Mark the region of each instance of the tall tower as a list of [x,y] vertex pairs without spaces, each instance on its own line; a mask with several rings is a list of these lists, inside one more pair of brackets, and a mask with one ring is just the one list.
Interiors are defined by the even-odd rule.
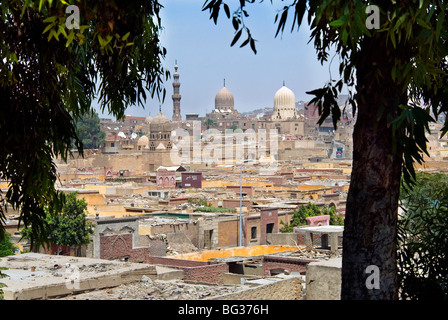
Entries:
[[174,78],[173,85],[173,93],[172,97],[173,101],[173,112],[172,121],[182,121],[182,119],[180,109],[180,101],[181,99],[180,90],[179,73],[177,72],[178,68],[177,61],[176,59]]

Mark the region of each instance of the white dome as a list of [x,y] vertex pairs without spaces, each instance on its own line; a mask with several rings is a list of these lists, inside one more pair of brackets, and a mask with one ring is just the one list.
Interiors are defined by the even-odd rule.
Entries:
[[234,108],[234,98],[232,93],[225,87],[224,87],[216,94],[215,99],[215,109],[229,109],[233,110]]
[[297,113],[295,105],[295,96],[292,90],[284,86],[278,90],[275,95],[274,100],[274,108],[272,118],[272,120],[278,120],[297,119]]
[[292,90],[291,90],[285,86],[284,86],[278,90],[275,95],[274,100],[274,108],[295,108],[295,96]]

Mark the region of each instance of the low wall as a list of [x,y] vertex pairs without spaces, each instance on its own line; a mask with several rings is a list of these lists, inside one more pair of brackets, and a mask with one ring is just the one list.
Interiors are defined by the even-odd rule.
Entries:
[[318,260],[292,257],[270,256],[264,256],[262,265],[263,273],[262,272],[263,277],[267,277],[271,276],[271,272],[274,270],[287,270],[290,272],[294,272],[298,273],[305,274],[307,270],[307,265],[310,263],[315,262]]
[[206,300],[303,300],[304,293],[303,288],[303,284],[304,282],[300,276],[282,275],[282,276],[251,281],[249,280],[255,287],[251,288],[235,293],[225,294],[227,295],[216,296]]
[[342,267],[342,258],[336,258],[323,261],[315,262],[308,264],[306,274],[306,300],[340,300],[340,295],[342,279],[341,273]]
[[295,233],[271,233],[267,235],[267,243],[270,245],[286,245],[290,246],[301,245],[305,245],[304,236],[303,234]]
[[224,284],[224,274],[229,272],[229,266],[225,263],[213,264],[208,262],[188,260],[177,259],[173,258],[157,257],[148,257],[148,263],[158,265],[162,265],[169,268],[173,268],[183,270],[184,274],[183,280],[194,281],[216,284],[220,285]]

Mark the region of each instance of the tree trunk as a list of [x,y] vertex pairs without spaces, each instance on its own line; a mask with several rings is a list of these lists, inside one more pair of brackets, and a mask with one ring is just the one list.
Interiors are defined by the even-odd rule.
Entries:
[[[342,280],[341,298],[345,300],[398,299],[398,291],[396,251],[397,237],[397,216],[402,164],[402,152],[400,148],[394,151],[392,129],[387,123],[399,114],[399,104],[407,102],[400,89],[389,77],[392,64],[390,57],[391,53],[386,48],[386,40],[383,35],[375,38],[367,38],[362,41],[360,54],[356,57],[357,75],[357,118],[353,135],[353,163],[350,186],[347,200],[343,239]],[[382,75],[378,82],[375,78],[375,74],[379,69]],[[378,113],[384,106],[384,113]]]

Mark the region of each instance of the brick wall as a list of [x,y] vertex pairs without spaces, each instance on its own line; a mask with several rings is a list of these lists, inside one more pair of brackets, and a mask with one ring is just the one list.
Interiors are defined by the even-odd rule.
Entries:
[[128,233],[118,234],[118,233],[111,234],[100,234],[100,259],[116,259],[124,257],[129,256],[132,249],[132,234]]
[[156,172],[156,183],[158,188],[175,188],[176,186],[176,181],[175,183],[176,176],[175,172],[170,172],[165,170],[161,170]]
[[184,276],[183,280],[186,280],[202,282],[217,284],[224,284],[224,274],[229,272],[229,266],[225,263],[214,264],[208,262],[188,260],[179,259],[163,257],[149,257],[147,261],[148,263],[162,265],[166,267],[179,269],[184,271]]
[[222,285],[224,282],[224,274],[229,272],[229,266],[225,263],[221,263],[223,264],[218,264],[202,266],[198,267],[189,267],[181,268],[184,272],[184,280],[197,281],[201,282],[212,283]]
[[310,259],[306,259],[287,257],[265,256],[263,258],[263,266],[262,264],[263,272],[263,277],[267,277],[271,276],[271,270],[280,269],[287,270],[293,272],[305,273],[307,264],[316,260]]
[[149,247],[133,247],[133,235],[130,233],[112,233],[108,234],[100,234],[100,259],[112,259],[129,258],[130,261],[139,262],[144,262],[149,263],[149,259],[151,255],[161,254],[166,248],[165,243],[161,240],[152,240]]
[[[242,193],[248,196],[253,196],[253,190],[252,186],[242,186]],[[238,185],[230,185],[226,187],[227,189],[232,191],[236,193],[239,197],[240,190],[240,186]]]
[[267,227],[269,224],[273,224],[274,226],[270,232],[271,233],[277,233],[278,231],[278,210],[276,209],[262,209],[260,212],[260,226],[261,230],[260,240],[260,244],[263,245],[267,244],[267,234],[268,232]]
[[[236,209],[237,207],[239,211],[240,204],[240,200],[238,199],[232,200],[234,199],[227,199],[223,200],[223,207],[228,208]],[[242,206],[247,208],[251,208],[252,206],[252,201],[246,200],[242,200]]]

